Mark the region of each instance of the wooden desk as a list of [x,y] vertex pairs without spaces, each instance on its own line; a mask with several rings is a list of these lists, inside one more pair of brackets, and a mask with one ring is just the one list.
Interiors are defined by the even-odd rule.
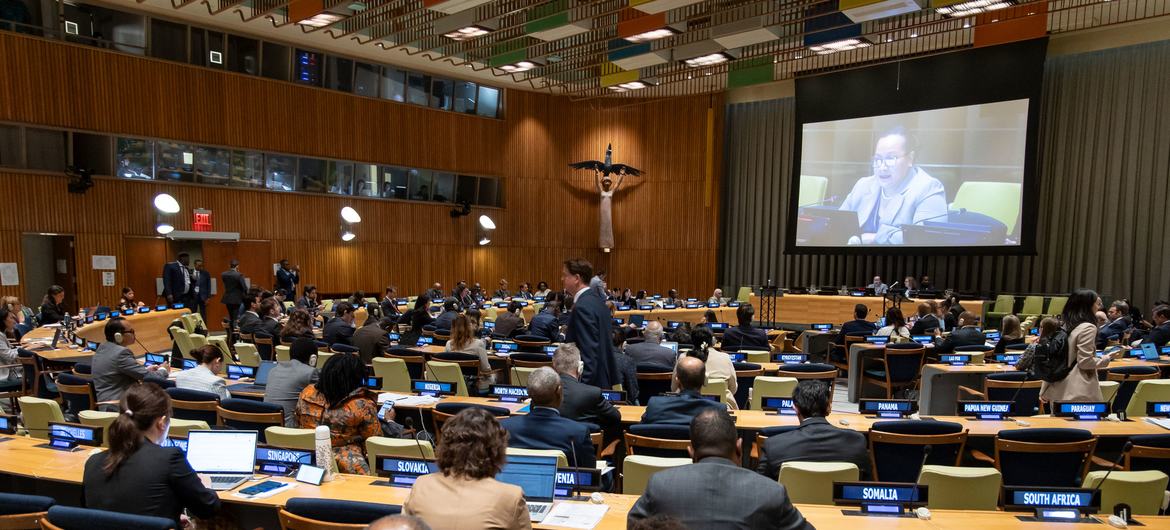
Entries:
[[732,323],[736,322],[735,312],[737,308],[724,306],[717,308],[702,307],[693,309],[680,308],[676,309],[655,309],[651,311],[645,311],[633,309],[626,311],[617,311],[614,317],[624,319],[627,324],[631,315],[642,315],[646,321],[656,320],[664,324],[670,321],[687,322],[693,324],[702,322],[704,316],[709,309],[715,312],[719,322]]
[[[1017,513],[940,510],[932,510],[932,519],[928,521],[910,518],[869,517],[864,519],[843,514],[841,507],[801,504],[796,506],[808,521],[818,528],[842,528],[861,525],[868,529],[923,529],[966,530],[977,528],[984,530],[1015,529],[1034,529],[1048,526],[1017,520]],[[93,450],[89,449],[67,452],[35,447],[44,441],[21,437],[0,436],[4,441],[0,445],[0,473],[34,480],[78,486],[82,483],[84,465]],[[339,474],[333,481],[317,486],[299,483],[291,489],[265,499],[240,499],[231,492],[219,492],[220,499],[229,508],[233,506],[246,507],[274,512],[293,498],[322,498],[403,505],[409,493],[409,489],[377,485],[382,479],[370,476]],[[628,513],[638,496],[614,494],[601,494],[609,508],[597,530],[625,529]],[[1170,517],[1155,517],[1144,516],[1136,518],[1149,528],[1170,528]],[[263,479],[294,483],[291,477]],[[261,481],[249,481],[244,488]],[[533,525],[537,528],[552,528],[541,525]]]
[[[148,313],[138,313],[123,317],[133,324],[137,340],[151,352],[171,351],[172,341],[167,329],[173,321],[183,315],[191,312],[187,308],[177,310],[155,311]],[[82,325],[77,329],[77,335],[87,340],[99,343],[106,342],[104,331],[105,326],[108,320],[104,320]],[[54,333],[53,329],[41,327],[32,330],[22,338],[22,344],[27,343],[29,339],[52,337]]]
[[[870,319],[882,317],[883,297],[871,297],[804,295],[789,294],[777,298],[777,313],[776,317],[779,322],[796,324],[831,323],[836,325],[852,319],[854,306],[859,303],[864,304],[869,308]],[[983,314],[984,300],[965,300],[960,303],[967,310],[979,315]],[[901,302],[900,307],[906,316],[916,315],[918,303],[927,299],[915,299]],[[759,295],[753,294],[750,299],[757,312],[757,317],[761,317]]]

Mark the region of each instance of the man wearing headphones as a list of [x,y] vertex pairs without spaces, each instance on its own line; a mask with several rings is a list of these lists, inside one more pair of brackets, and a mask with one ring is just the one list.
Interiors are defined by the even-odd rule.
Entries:
[[116,317],[107,321],[104,330],[106,341],[97,347],[92,362],[92,378],[98,402],[99,410],[117,412],[120,398],[127,389],[140,381],[147,380],[161,385],[166,381],[169,370],[169,363],[147,367],[137,361],[128,346],[137,342],[132,324],[124,318]]

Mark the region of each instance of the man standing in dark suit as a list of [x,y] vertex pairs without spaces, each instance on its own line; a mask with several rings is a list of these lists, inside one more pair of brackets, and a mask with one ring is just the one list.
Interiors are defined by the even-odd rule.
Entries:
[[573,309],[569,320],[566,341],[576,343],[584,363],[584,368],[581,378],[581,382],[605,389],[609,389],[619,381],[619,377],[611,334],[612,319],[603,299],[594,291],[588,288],[588,279],[592,277],[592,265],[584,259],[571,259],[564,262],[561,280],[565,291],[573,295]]
[[605,434],[606,441],[619,439],[621,435],[621,414],[602,394],[600,388],[582,383],[578,381],[579,374],[580,354],[577,348],[571,344],[562,344],[558,348],[552,360],[554,369],[559,374],[562,385],[562,400],[559,407],[560,412],[563,417],[582,422],[598,425]]
[[192,309],[200,314],[202,318],[206,321],[206,303],[211,293],[211,277],[203,267],[203,260],[197,258],[194,262],[194,268],[191,272],[192,281],[194,288],[191,297],[194,303]]
[[978,317],[970,312],[963,312],[958,319],[958,324],[959,328],[952,331],[946,339],[942,339],[936,338],[935,354],[941,354],[954,352],[955,348],[962,346],[984,345],[986,341],[985,335],[975,327],[978,323]]
[[192,281],[188,270],[189,262],[189,256],[186,252],[178,254],[175,262],[170,262],[164,265],[163,274],[163,281],[164,285],[163,294],[169,304],[180,303],[190,306],[189,295],[192,291]]
[[651,476],[642,495],[628,513],[628,527],[642,519],[658,515],[675,517],[688,529],[758,529],[801,530],[813,528],[790,502],[783,485],[737,465],[741,460],[741,442],[733,421],[725,411],[708,410],[701,413],[690,423],[691,446],[687,449],[695,463],[661,471]]
[[351,345],[351,339],[355,333],[354,324],[355,317],[354,312],[354,307],[347,302],[340,302],[334,307],[335,317],[326,324],[323,331],[323,340],[330,345],[337,344]]
[[593,468],[596,462],[596,454],[590,438],[589,429],[585,424],[563,417],[559,410],[562,400],[562,381],[553,369],[542,366],[529,375],[527,387],[531,403],[530,412],[525,415],[515,415],[501,421],[501,426],[509,432],[508,446],[525,449],[554,449],[562,451],[571,466],[576,467]]
[[296,299],[296,288],[299,283],[299,265],[289,268],[289,263],[287,259],[282,259],[279,263],[279,268],[276,272],[276,289],[285,293],[286,299]]
[[688,425],[694,417],[705,410],[711,409],[723,411],[727,410],[726,405],[718,401],[712,401],[702,397],[700,391],[705,381],[705,363],[696,357],[681,357],[676,364],[673,376],[674,385],[681,390],[677,396],[655,396],[650,399],[640,422],[646,424],[661,424]]
[[855,334],[871,334],[878,329],[875,324],[866,320],[869,309],[865,304],[860,303],[855,305],[854,312],[854,320],[843,323],[835,341],[839,345],[844,345],[844,340],[846,335]]
[[239,261],[233,258],[230,263],[230,268],[221,274],[222,294],[221,301],[225,306],[228,312],[231,327],[235,328],[241,309],[243,302],[244,294],[247,289],[246,283],[242,274],[238,271]]
[[762,447],[758,472],[776,481],[781,466],[786,462],[802,461],[811,462],[850,462],[858,466],[862,480],[869,480],[869,459],[866,439],[863,434],[847,429],[836,428],[826,420],[831,410],[831,390],[824,381],[804,380],[799,383],[792,396],[800,426],[794,430],[769,437]]
[[757,350],[767,351],[771,350],[766,331],[752,326],[752,322],[754,315],[754,309],[751,304],[744,304],[735,310],[739,326],[725,330],[721,342],[720,349],[724,351]]

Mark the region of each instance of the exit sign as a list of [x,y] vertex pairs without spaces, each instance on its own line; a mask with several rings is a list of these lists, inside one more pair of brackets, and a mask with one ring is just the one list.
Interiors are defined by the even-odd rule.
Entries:
[[202,231],[204,232],[212,230],[212,211],[204,209],[194,209],[193,228],[196,231]]

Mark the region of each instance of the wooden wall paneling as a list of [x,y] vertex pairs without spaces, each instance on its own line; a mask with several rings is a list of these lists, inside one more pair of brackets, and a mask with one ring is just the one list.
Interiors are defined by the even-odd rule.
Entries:
[[[129,236],[122,238],[121,245],[112,245],[100,247],[100,251],[107,252],[121,247],[122,251],[118,257],[118,263],[121,274],[120,281],[133,289],[138,300],[151,305],[166,303],[159,295],[157,279],[162,277],[162,269],[165,263],[174,257],[168,256],[166,240],[159,237],[139,237]],[[107,299],[107,304],[116,303],[120,297],[120,284],[117,294]],[[82,300],[94,300],[83,293]],[[86,284],[90,283],[87,279]]]
[[[21,232],[13,230],[0,230],[0,263],[15,263],[18,271],[18,285],[7,286],[0,284],[0,296],[15,296],[32,307],[35,313],[39,307],[39,299],[34,306],[32,301],[25,301],[24,284],[24,273]],[[0,216],[3,216],[4,209],[0,209]]]

